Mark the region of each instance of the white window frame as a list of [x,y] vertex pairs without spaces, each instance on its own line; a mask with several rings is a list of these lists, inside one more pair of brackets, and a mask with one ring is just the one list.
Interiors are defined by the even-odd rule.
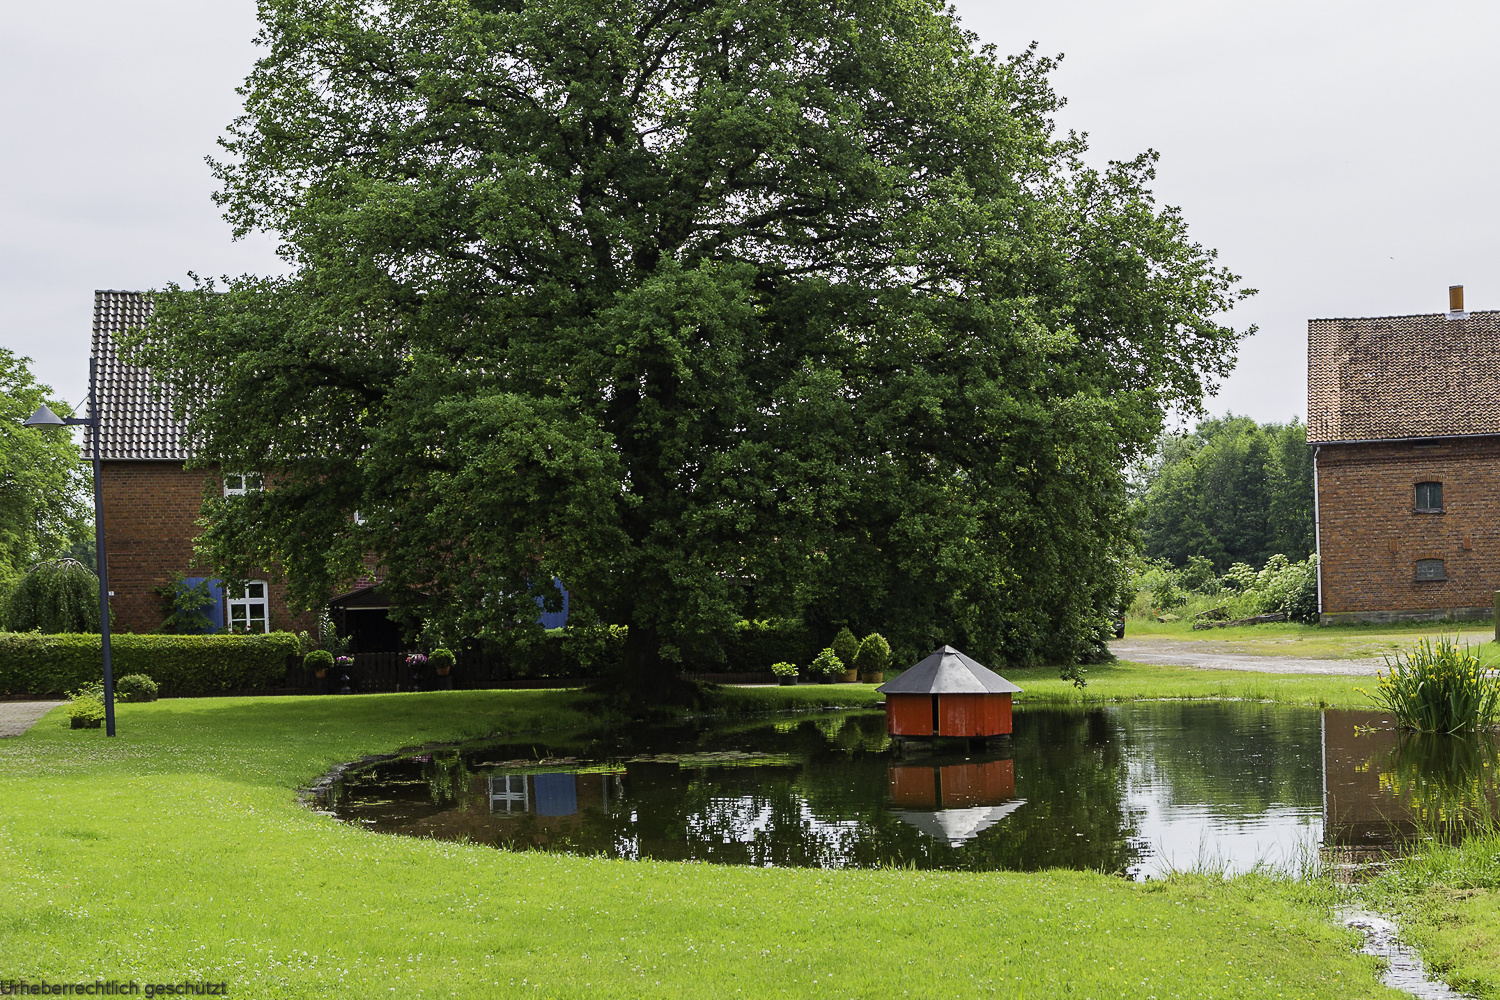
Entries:
[[243,634],[270,632],[269,597],[269,583],[262,580],[246,581],[243,590],[233,597],[226,590],[226,616],[229,632]]
[[264,488],[264,477],[258,473],[236,473],[223,475],[223,493],[224,497],[235,496],[241,496],[251,492],[258,492]]

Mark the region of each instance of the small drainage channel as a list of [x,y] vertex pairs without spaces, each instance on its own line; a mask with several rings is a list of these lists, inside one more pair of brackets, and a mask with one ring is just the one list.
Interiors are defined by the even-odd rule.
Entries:
[[1389,987],[1401,990],[1424,1000],[1472,1000],[1469,995],[1455,991],[1445,983],[1429,978],[1420,957],[1413,949],[1399,943],[1396,924],[1384,917],[1367,911],[1348,911],[1343,914],[1344,925],[1359,931],[1366,937],[1362,952],[1382,959],[1387,965],[1381,981]]

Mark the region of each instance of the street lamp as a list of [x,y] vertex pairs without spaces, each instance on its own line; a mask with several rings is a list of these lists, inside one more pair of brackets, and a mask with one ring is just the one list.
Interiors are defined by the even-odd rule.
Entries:
[[111,656],[108,579],[102,509],[100,442],[100,422],[96,396],[96,359],[90,358],[88,418],[61,418],[44,403],[24,422],[24,426],[47,428],[70,426],[86,426],[92,428],[92,464],[94,505],[96,532],[96,557],[99,592],[104,704],[107,736],[115,737],[114,690]]

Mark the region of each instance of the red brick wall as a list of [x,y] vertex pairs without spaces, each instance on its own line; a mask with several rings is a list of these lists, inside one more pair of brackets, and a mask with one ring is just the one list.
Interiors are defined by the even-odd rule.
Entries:
[[[213,570],[193,562],[193,541],[198,532],[197,519],[205,489],[222,489],[217,473],[201,470],[185,471],[180,463],[151,461],[103,462],[101,471],[102,499],[114,627],[123,631],[148,632],[159,626],[164,618],[157,589],[172,580],[178,571],[188,576],[215,577]],[[293,615],[286,604],[286,588],[269,571],[258,576],[270,582],[271,628],[308,631],[314,627],[311,613]]]
[[[1321,445],[1317,461],[1323,609],[1326,616],[1377,619],[1452,613],[1460,615],[1482,614],[1492,607],[1494,591],[1500,586],[1500,436],[1442,442]],[[1415,483],[1435,480],[1443,484],[1443,513],[1415,512]],[[1444,559],[1447,581],[1417,582],[1414,574],[1418,559]]]

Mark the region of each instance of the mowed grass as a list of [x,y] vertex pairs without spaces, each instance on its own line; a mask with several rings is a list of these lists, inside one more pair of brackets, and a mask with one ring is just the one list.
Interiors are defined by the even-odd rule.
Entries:
[[[343,825],[299,806],[295,790],[339,761],[409,745],[491,732],[577,733],[601,718],[601,707],[576,691],[438,693],[290,699],[203,699],[120,706],[118,738],[67,729],[56,711],[25,736],[0,742],[0,979],[226,981],[234,996],[619,997],[1170,997],[1398,997],[1377,984],[1373,961],[1354,953],[1355,936],[1331,922],[1332,888],[1265,878],[1185,877],[1143,885],[1092,873],[987,874],[763,869],[508,853],[478,845],[396,838]],[[773,703],[778,694],[728,694]]]
[[[1085,667],[1086,686],[1080,688],[1061,677],[1056,666],[1002,667],[997,671],[1024,689],[1015,699],[1015,705],[1082,705],[1136,700],[1223,699],[1270,701],[1317,707],[1374,707],[1370,698],[1359,690],[1375,687],[1374,676],[1278,674],[1162,666],[1121,661]],[[789,687],[722,687],[715,694],[712,708],[734,714],[794,709],[873,707],[884,700],[871,684],[838,684]]]
[[1317,626],[1294,623],[1272,623],[1228,629],[1194,630],[1190,619],[1163,623],[1148,619],[1132,618],[1127,621],[1127,639],[1150,639],[1211,644],[1215,651],[1238,655],[1283,656],[1313,659],[1376,659],[1409,649],[1421,638],[1453,637],[1478,649],[1486,665],[1500,663],[1500,646],[1496,646],[1493,624],[1471,622],[1418,622],[1398,624]]

